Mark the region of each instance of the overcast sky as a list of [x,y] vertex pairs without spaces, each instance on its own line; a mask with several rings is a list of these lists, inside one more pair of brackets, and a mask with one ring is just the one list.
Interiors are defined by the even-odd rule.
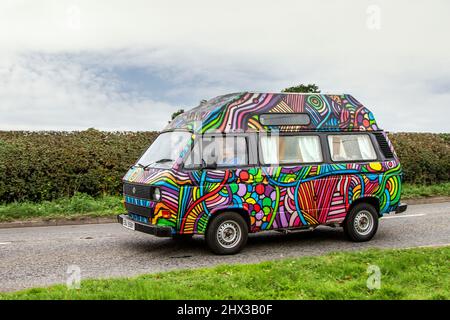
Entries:
[[70,1],[2,0],[0,6],[0,130],[81,130],[91,127],[107,130],[161,130],[176,109],[194,107],[200,100],[231,92],[246,91],[277,92],[284,88],[301,83],[315,83],[326,93],[349,93],[373,111],[381,127],[391,131],[417,131],[450,132],[450,1],[360,1],[263,1],[198,1],[194,0],[164,1]]

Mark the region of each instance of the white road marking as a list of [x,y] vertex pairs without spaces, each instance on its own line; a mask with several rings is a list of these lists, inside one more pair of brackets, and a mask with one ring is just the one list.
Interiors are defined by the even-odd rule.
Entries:
[[400,218],[417,217],[421,216],[425,216],[427,214],[405,214],[407,215],[403,215],[387,216],[383,217],[383,219],[387,219]]
[[0,245],[4,245],[11,244],[11,242],[0,242]]

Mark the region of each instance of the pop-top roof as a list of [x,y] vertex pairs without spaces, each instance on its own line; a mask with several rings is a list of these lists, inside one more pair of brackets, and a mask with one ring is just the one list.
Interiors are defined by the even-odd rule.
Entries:
[[[380,130],[372,113],[352,96],[347,94],[336,95],[326,94],[268,93],[262,93],[242,92],[219,96],[208,101],[178,116],[168,124],[165,130],[182,129],[187,129],[202,133],[211,131],[222,132],[277,131],[371,131]],[[310,121],[303,121],[306,117]]]

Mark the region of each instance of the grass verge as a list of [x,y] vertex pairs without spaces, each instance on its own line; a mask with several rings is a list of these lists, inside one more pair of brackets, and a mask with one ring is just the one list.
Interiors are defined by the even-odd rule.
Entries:
[[450,196],[450,182],[446,182],[448,183],[443,183],[431,185],[420,185],[404,184],[402,188],[402,199],[410,199],[423,198],[437,196]]
[[[373,249],[366,251],[333,253],[322,256],[290,259],[243,265],[231,265],[184,271],[178,271],[138,276],[134,278],[124,278],[100,280],[82,280],[80,289],[69,290],[65,285],[58,285],[45,288],[37,288],[11,293],[0,294],[0,299],[217,299],[450,299],[450,293],[450,246],[439,248],[422,248],[395,250],[385,250]],[[371,274],[367,272],[370,265],[379,266],[381,273],[380,289],[368,290],[367,281]]]
[[[0,222],[5,222],[19,220],[68,218],[95,217],[106,217],[115,215],[124,212],[120,196],[106,196],[95,198],[85,194],[77,194],[70,198],[62,198],[52,201],[45,201],[40,203],[24,202],[5,204],[0,205]],[[445,183],[427,186],[423,185],[413,185],[403,184],[402,199],[424,198],[434,196],[450,196],[450,183]]]
[[20,202],[0,205],[0,222],[5,222],[17,220],[44,219],[67,218],[93,217],[112,216],[123,212],[124,210],[121,201],[121,197],[115,196],[106,196],[95,198],[85,194],[77,194],[69,198],[62,198],[51,201],[46,201],[38,203],[26,202]]

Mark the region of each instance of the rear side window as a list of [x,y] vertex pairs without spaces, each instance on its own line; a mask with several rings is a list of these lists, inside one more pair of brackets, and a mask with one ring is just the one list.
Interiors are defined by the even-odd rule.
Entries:
[[262,163],[275,165],[276,164],[301,163],[313,163],[322,162],[323,157],[322,156],[320,140],[318,136],[307,136],[304,135],[300,136],[260,136],[260,159]]
[[370,160],[375,160],[377,157],[371,140],[369,136],[364,134],[365,135],[329,135],[328,138],[329,145],[332,161],[347,161]]

